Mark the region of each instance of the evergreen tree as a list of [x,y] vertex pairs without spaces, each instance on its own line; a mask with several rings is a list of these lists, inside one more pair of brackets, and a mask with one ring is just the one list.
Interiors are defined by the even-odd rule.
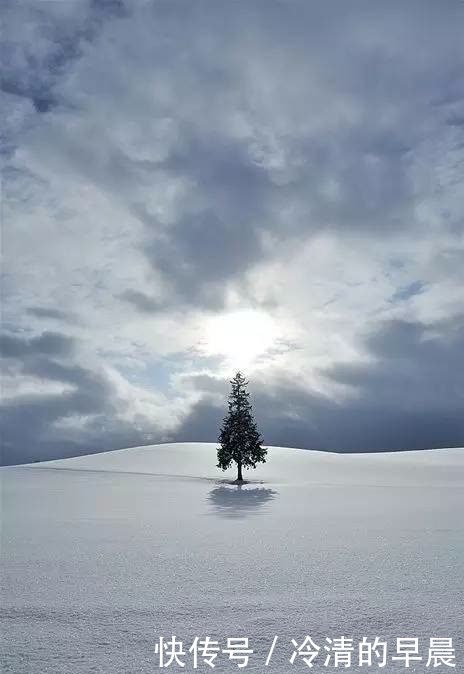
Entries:
[[266,461],[267,449],[261,446],[262,440],[252,414],[252,408],[246,388],[248,383],[239,371],[235,376],[231,381],[231,391],[229,395],[227,416],[224,418],[219,437],[220,446],[217,453],[218,461],[217,467],[226,470],[234,461],[237,466],[237,481],[242,481],[242,467],[247,468],[251,467],[255,468],[257,463]]

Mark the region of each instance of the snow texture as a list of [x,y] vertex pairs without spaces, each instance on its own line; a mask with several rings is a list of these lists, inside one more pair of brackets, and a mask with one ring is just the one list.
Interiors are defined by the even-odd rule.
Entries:
[[[463,622],[464,534],[464,449],[378,454],[343,455],[270,447],[267,463],[245,474],[252,482],[240,488],[228,483],[236,474],[215,469],[215,445],[190,443],[144,447],[2,469],[2,555],[3,671],[17,674],[146,673],[159,670],[155,646],[159,637],[176,635],[188,649],[195,636],[216,638],[224,647],[227,637],[248,636],[253,653],[246,669],[241,670],[223,654],[217,657],[215,670],[200,664],[200,671],[291,673],[310,671],[302,661],[288,662],[293,650],[291,638],[301,642],[307,633],[322,647],[326,637],[383,637],[394,652],[396,637],[419,637],[427,647],[429,637],[453,637],[456,648],[457,669],[442,667],[438,671],[464,672]],[[389,663],[384,671],[426,672],[425,661],[406,670],[401,663]],[[270,665],[263,667],[273,636],[279,637]],[[189,654],[184,669],[172,664],[167,672],[193,671]],[[323,656],[311,671],[338,671],[322,665]],[[351,671],[382,671],[354,665]]]

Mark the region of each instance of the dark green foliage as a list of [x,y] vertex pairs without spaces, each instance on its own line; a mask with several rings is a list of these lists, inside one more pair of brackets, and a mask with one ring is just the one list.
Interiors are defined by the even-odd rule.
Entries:
[[218,459],[218,467],[226,470],[235,461],[238,472],[237,480],[242,481],[242,467],[249,468],[255,468],[257,463],[266,461],[267,449],[261,446],[262,440],[252,414],[252,408],[249,398],[249,394],[246,390],[247,382],[239,371],[231,381],[231,390],[228,403],[228,413],[223,422],[219,437],[220,446],[217,453]]

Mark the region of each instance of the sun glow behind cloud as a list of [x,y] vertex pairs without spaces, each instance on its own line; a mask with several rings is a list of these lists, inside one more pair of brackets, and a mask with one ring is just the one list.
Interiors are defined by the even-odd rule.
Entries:
[[278,329],[272,318],[263,312],[252,310],[240,310],[212,318],[207,323],[202,349],[206,356],[223,356],[225,366],[229,369],[250,369],[256,364],[257,360],[277,344],[278,334]]

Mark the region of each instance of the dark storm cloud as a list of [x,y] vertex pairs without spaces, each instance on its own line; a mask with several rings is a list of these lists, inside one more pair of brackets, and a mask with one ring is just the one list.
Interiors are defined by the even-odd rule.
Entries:
[[27,311],[29,314],[38,318],[51,319],[58,321],[66,322],[72,319],[69,313],[53,307],[44,307],[38,306],[36,307],[28,307]]
[[[196,188],[208,204],[208,209],[183,216],[163,232],[152,229],[154,224],[145,214],[140,216],[147,226],[147,239],[142,250],[155,270],[161,273],[168,286],[168,304],[178,303],[214,309],[222,307],[229,284],[240,279],[256,265],[273,256],[279,243],[304,241],[313,234],[333,231],[350,236],[357,232],[383,238],[403,226],[406,219],[413,225],[413,187],[407,178],[403,149],[393,151],[385,141],[385,148],[363,138],[364,147],[358,142],[366,126],[363,119],[356,129],[322,144],[318,141],[302,141],[299,151],[304,157],[304,164],[289,183],[281,185],[271,180],[263,167],[252,163],[244,148],[239,152],[231,146],[218,155],[218,148],[196,146],[185,150],[191,153],[170,160],[169,168],[177,175],[196,182]],[[286,203],[298,206],[298,216],[291,220],[279,218],[278,213]],[[329,180],[336,185],[337,198],[326,192],[325,185]],[[265,248],[265,235],[273,236],[275,246]]]
[[[72,363],[74,348],[73,340],[57,333],[47,332],[29,339],[3,335],[0,340],[4,357],[3,370],[5,375],[33,377],[36,381],[48,383],[55,382],[65,385],[61,393],[45,393],[41,392],[22,394],[3,400],[0,410],[1,432],[2,465],[49,459],[122,447],[146,442],[146,437],[129,424],[118,419],[120,402],[112,384],[104,374]],[[83,423],[60,428],[60,423],[82,417]]]
[[142,313],[155,313],[161,310],[163,306],[160,302],[144,293],[132,289],[128,289],[119,295],[119,298],[131,304]]
[[[0,409],[0,416],[2,427],[1,443],[2,447],[1,458],[2,466],[86,454],[138,445],[147,443],[146,435],[127,423],[119,419],[116,405],[111,403],[112,396],[105,381],[94,376],[90,372],[75,370],[69,383],[74,387],[75,391],[56,394],[35,394],[17,396],[14,400],[5,402]],[[69,429],[59,425],[64,421],[81,416],[86,417],[84,422]],[[152,433],[153,441],[159,441],[162,437]]]
[[[403,147],[396,147],[393,128],[389,138],[366,137],[367,120],[361,119],[356,128],[341,132],[331,140],[299,139],[298,153],[303,162],[294,176],[283,184],[272,179],[264,167],[251,161],[246,142],[221,146],[214,138],[207,143],[190,139],[182,144],[182,150],[167,160],[165,167],[177,175],[195,182],[197,191],[209,205],[205,211],[185,215],[161,234],[156,232],[150,244],[154,224],[145,216],[144,221],[148,226],[148,240],[143,249],[154,269],[162,274],[170,289],[168,301],[213,308],[221,308],[229,282],[239,279],[257,264],[276,253],[274,248],[265,249],[263,242],[266,234],[271,234],[276,243],[303,240],[314,233],[334,230],[351,235],[358,230],[371,233],[377,228],[377,235],[383,236],[403,225],[404,220],[411,217],[412,201],[412,187],[407,180]],[[292,220],[279,218],[278,213],[284,204],[298,205],[300,216]],[[325,193],[324,184],[330,180],[337,184],[337,196]]]
[[46,113],[59,102],[59,97],[53,88],[68,67],[81,55],[82,42],[94,40],[104,21],[111,16],[123,16],[125,5],[117,0],[68,0],[64,3],[44,3],[26,0],[19,3],[11,0],[2,3],[3,21],[3,37],[1,45],[2,79],[2,92],[30,100],[38,113]]
[[[171,305],[177,303],[210,308],[221,308],[229,282],[239,278],[264,256],[262,241],[263,232],[276,229],[278,225],[270,210],[273,191],[277,189],[263,168],[250,159],[246,145],[223,138],[219,130],[211,129],[211,137],[204,137],[194,123],[180,126],[181,141],[162,165],[169,175],[195,182],[196,197],[206,204],[200,212],[187,213],[162,232],[157,223],[140,205],[133,210],[147,227],[147,239],[142,249],[153,268],[162,274],[168,286],[168,301]],[[205,72],[204,77],[209,79],[210,73]]]
[[[464,318],[428,327],[417,323],[402,321],[391,321],[382,326],[366,341],[368,354],[374,359],[374,363],[336,365],[326,373],[337,382],[347,385],[362,393],[365,399],[381,409],[385,406],[407,412],[441,414],[455,416],[460,426],[464,429],[464,373],[460,365],[464,348]],[[455,442],[464,441],[462,435]]]
[[258,231],[247,222],[220,220],[218,215],[212,212],[206,212],[177,223],[171,228],[167,237],[159,239],[144,249],[154,267],[162,273],[171,290],[171,301],[215,308],[221,308],[228,282],[242,275],[260,256],[261,248]]
[[71,354],[73,349],[73,339],[59,333],[51,332],[45,332],[38,336],[29,338],[7,335],[0,335],[0,355],[9,358],[15,358],[28,357],[38,355],[67,356]]
[[427,286],[420,281],[415,281],[405,286],[397,289],[392,297],[392,302],[395,302],[408,299],[423,292]]
[[[340,402],[302,388],[299,383],[281,380],[267,386],[257,383],[251,386],[256,417],[263,430],[266,444],[338,451],[357,452],[415,449],[464,445],[464,374],[460,364],[464,350],[464,335],[462,321],[436,325],[432,330],[421,324],[392,320],[366,339],[367,353],[372,359],[364,364],[338,364],[323,373],[338,383],[351,387],[351,395]],[[218,391],[218,380],[202,377],[195,382],[206,396],[194,408],[177,435],[180,440],[216,441],[218,427],[226,407],[211,396]]]

